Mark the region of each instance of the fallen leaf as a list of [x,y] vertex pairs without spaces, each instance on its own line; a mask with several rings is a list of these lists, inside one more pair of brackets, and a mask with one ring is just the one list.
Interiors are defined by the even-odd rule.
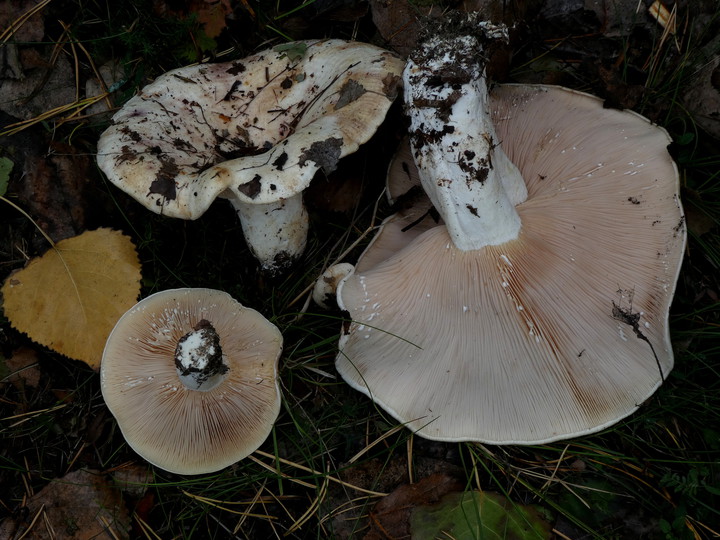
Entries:
[[5,366],[10,373],[5,380],[12,383],[15,387],[20,388],[24,386],[37,387],[40,379],[40,372],[37,366],[38,359],[37,354],[34,350],[28,347],[21,347],[14,351],[11,357],[5,360]]
[[414,49],[423,25],[424,18],[436,18],[442,14],[443,10],[424,5],[417,5],[409,0],[397,0],[390,2],[383,0],[370,0],[370,6],[372,14],[372,19],[379,33],[387,43],[387,47],[393,50],[402,56],[406,56]]
[[617,66],[606,67],[602,65],[598,65],[598,73],[600,80],[604,86],[605,108],[631,109],[637,106],[640,102],[645,91],[645,86],[638,84],[628,84],[623,79],[623,74]]
[[12,38],[11,42],[18,42],[16,43],[41,41],[45,33],[44,24],[44,10],[40,10],[28,17],[26,16],[38,2],[35,0],[0,0],[0,28],[8,30],[12,29]]
[[338,170],[328,177],[324,175],[317,175],[306,190],[303,195],[307,205],[315,210],[328,213],[336,213],[352,214],[361,203],[366,180],[365,172],[362,161],[365,156],[360,156],[356,153],[351,155],[340,161]]
[[[127,538],[130,525],[130,519],[119,490],[113,489],[102,474],[97,471],[87,470],[79,470],[70,473],[59,479],[54,479],[44,488],[27,501],[27,520],[18,520],[13,523],[3,522],[1,530],[7,532],[13,528],[14,535],[10,538],[26,537],[38,540],[53,539]],[[35,515],[40,517],[30,527]]]
[[[88,78],[85,85],[85,96],[88,98],[96,97],[102,95],[107,91],[111,94],[119,89],[127,80],[128,75],[125,71],[125,67],[123,63],[117,60],[110,60],[99,67],[97,73],[101,78],[93,77]],[[90,106],[85,110],[86,114],[91,115],[106,113],[110,114],[114,105],[114,101],[113,96],[108,96],[107,98],[99,101]]]
[[412,509],[417,506],[426,505],[437,501],[449,492],[462,489],[463,485],[459,480],[446,474],[438,473],[429,476],[413,484],[405,484],[400,486],[387,496],[377,503],[370,513],[371,530],[365,535],[364,540],[378,540],[386,538],[410,538],[410,520]]
[[74,403],[77,395],[74,390],[64,389],[52,389],[50,390],[57,401],[64,404]]
[[55,142],[50,143],[50,153],[46,150],[48,143],[41,139],[36,143],[40,145],[45,144],[44,149],[35,155],[33,144],[32,153],[26,157],[21,181],[15,179],[10,187],[15,188],[17,196],[29,214],[33,216],[40,227],[56,242],[76,235],[85,229],[86,215],[93,206],[88,193],[91,176],[89,172],[90,158],[67,144]]
[[694,122],[716,139],[720,140],[720,57],[717,53],[720,48],[720,36],[717,36],[701,50],[701,54],[693,68],[693,76],[688,82],[687,86],[683,88],[682,102],[689,111]]
[[688,229],[695,237],[700,237],[712,231],[716,224],[715,219],[702,208],[702,201],[693,193],[689,193],[684,204],[684,210]]
[[208,37],[213,38],[219,36],[226,26],[226,17],[233,11],[229,0],[212,1],[202,0],[194,0],[190,2],[189,8],[190,12],[195,14],[205,33]]
[[136,498],[140,498],[144,496],[154,479],[152,472],[146,465],[128,464],[114,471],[112,475],[116,486],[123,491]]
[[5,157],[0,157],[0,196],[5,195],[10,178],[10,174],[13,168],[14,164],[11,160]]
[[5,315],[13,326],[37,342],[71,358],[83,361],[94,369],[98,369],[107,337],[121,315],[136,303],[140,290],[140,266],[137,254],[130,239],[119,232],[108,229],[98,229],[61,241],[41,257],[33,259],[26,267],[10,275],[6,280],[1,290],[4,300]]
[[[446,11],[436,2],[419,2],[415,0],[369,0],[373,20],[378,32],[385,42],[384,46],[403,56],[409,55],[414,49],[419,37],[433,19],[442,19]],[[509,3],[504,0],[465,0],[455,3],[459,12],[481,12],[484,20],[505,23],[510,29],[518,22],[534,19],[540,7],[545,3],[541,0],[526,0]]]
[[[75,102],[75,75],[72,63],[64,56],[60,55],[53,65],[46,57],[44,66],[26,68],[23,64],[21,75],[16,79],[0,79],[0,109],[19,119],[27,120],[56,108]],[[37,58],[34,53],[30,58]]]
[[551,527],[536,507],[517,504],[497,493],[482,491],[448,493],[436,504],[418,507],[412,510],[410,519],[412,539],[419,540],[442,538],[452,538],[460,540],[480,538],[491,539],[534,540],[551,538]]
[[153,3],[153,10],[156,15],[162,17],[174,16],[180,19],[186,19],[193,15],[206,37],[211,38],[219,36],[226,27],[226,18],[233,14],[233,8],[230,0],[189,0],[182,4],[166,1],[159,0]]
[[90,416],[86,424],[86,430],[84,436],[84,442],[88,445],[96,445],[97,442],[103,434],[106,426],[112,421],[108,409],[101,409],[95,414]]

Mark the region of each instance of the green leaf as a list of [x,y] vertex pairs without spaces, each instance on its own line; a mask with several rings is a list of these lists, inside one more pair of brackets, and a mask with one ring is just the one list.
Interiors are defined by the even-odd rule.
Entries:
[[288,58],[292,62],[299,60],[304,56],[307,49],[307,44],[300,42],[291,42],[290,43],[280,44],[272,48],[276,52],[284,53]]
[[417,507],[412,511],[410,521],[412,538],[422,540],[440,538],[450,538],[461,540],[487,539],[528,540],[546,539],[551,537],[551,526],[541,515],[537,507],[519,505],[496,493],[473,491],[463,493],[457,492],[448,494],[435,504]]
[[7,190],[11,172],[13,168],[14,164],[9,158],[3,157],[0,160],[0,196],[4,196]]
[[695,136],[694,133],[687,132],[677,137],[676,138],[676,143],[679,145],[687,145],[691,143],[695,140]]

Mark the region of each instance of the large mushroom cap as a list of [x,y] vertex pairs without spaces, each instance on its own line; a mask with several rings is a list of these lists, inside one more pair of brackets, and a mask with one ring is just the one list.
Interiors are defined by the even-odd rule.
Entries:
[[[257,312],[241,305],[225,292],[208,289],[178,289],[159,292],[144,299],[122,317],[108,339],[101,364],[102,393],[108,407],[115,417],[129,445],[147,461],[167,471],[184,474],[198,474],[216,471],[245,457],[261,445],[268,435],[279,413],[280,397],[277,381],[277,364],[282,348],[282,337],[278,329]],[[175,362],[176,349],[181,338],[193,330],[202,321],[209,321],[217,332],[227,370],[224,380],[210,390],[200,391],[187,388],[179,378]]]
[[274,267],[274,257],[296,258],[304,249],[308,218],[302,206],[301,194],[321,167],[327,174],[334,170],[339,159],[355,151],[375,133],[397,93],[404,62],[389,52],[369,44],[336,40],[294,42],[234,62],[197,65],[176,69],[161,76],[125,104],[98,142],[98,164],[112,182],[154,212],[185,219],[197,219],[218,196],[230,199],[239,213],[248,244],[264,266]]
[[218,195],[233,196],[247,203],[266,203],[289,197],[303,190],[320,167],[330,173],[340,158],[353,152],[375,132],[396,95],[403,63],[391,53],[368,44],[338,40],[299,41],[233,62],[187,66],[165,73],[127,102],[114,116],[112,125],[102,134],[98,143],[98,163],[110,180],[156,213],[187,219],[199,218]]
[[528,199],[515,207],[523,223],[517,240],[464,252],[453,245],[445,226],[407,211],[389,219],[338,291],[339,303],[353,317],[349,332],[341,337],[337,368],[350,385],[367,394],[400,421],[427,438],[451,441],[534,444],[595,432],[632,413],[657,389],[674,364],[668,328],[668,315],[686,239],[677,170],[665,147],[671,142],[666,132],[635,113],[604,109],[598,98],[558,87],[499,85],[491,92],[492,118],[506,154],[518,166],[527,185]]

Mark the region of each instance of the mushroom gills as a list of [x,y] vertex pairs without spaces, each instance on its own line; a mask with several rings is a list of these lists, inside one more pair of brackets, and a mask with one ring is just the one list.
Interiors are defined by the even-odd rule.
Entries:
[[[348,311],[351,320],[341,335],[335,367],[347,383],[367,395],[401,423],[425,438],[447,441],[476,441],[493,444],[540,444],[596,432],[631,414],[664,382],[674,363],[667,319],[687,239],[676,167],[667,151],[669,134],[634,112],[605,109],[599,98],[560,87],[532,85],[495,85],[488,94],[482,69],[484,36],[463,39],[461,29],[445,27],[447,55],[436,36],[414,53],[405,72],[406,107],[411,118],[412,159],[400,158],[390,172],[400,177],[400,187],[388,176],[388,187],[398,211],[387,219],[356,264],[355,271],[341,282],[337,293],[339,308]],[[499,143],[520,174],[502,173]],[[429,219],[428,208],[432,202],[442,219]],[[416,178],[427,192],[427,200],[417,195]],[[464,96],[482,100],[490,100],[470,106]],[[465,47],[463,55],[453,56],[459,46]]]

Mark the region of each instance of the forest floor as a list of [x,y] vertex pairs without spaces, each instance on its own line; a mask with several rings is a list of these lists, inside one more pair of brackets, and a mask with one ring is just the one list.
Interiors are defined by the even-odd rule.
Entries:
[[[331,0],[262,2],[226,0],[129,1],[25,0],[0,3],[0,280],[7,283],[54,243],[100,228],[120,231],[132,241],[141,265],[140,299],[163,289],[205,287],[226,291],[276,324],[285,338],[278,371],[283,406],[269,439],[249,457],[212,475],[176,475],[148,464],[127,445],[102,397],[97,367],[60,353],[0,311],[0,532],[1,538],[405,538],[409,537],[506,538],[710,539],[720,537],[720,66],[720,11],[715,0],[667,2],[497,1],[460,2]],[[593,435],[542,445],[514,446],[434,442],[416,436],[342,380],[334,365],[344,314],[338,310],[324,311],[308,301],[311,287],[325,268],[338,260],[355,261],[381,221],[393,211],[383,194],[387,165],[408,126],[398,99],[375,136],[328,175],[318,174],[304,197],[310,213],[310,235],[305,253],[289,271],[277,277],[263,276],[245,244],[235,211],[221,200],[194,222],[155,215],[107,181],[95,163],[97,141],[116,109],[163,72],[198,61],[229,61],[297,39],[336,38],[369,42],[407,56],[428,18],[444,17],[448,11],[481,9],[512,27],[510,45],[494,58],[489,71],[497,82],[556,84],[597,95],[610,107],[632,109],[666,129],[674,141],[669,149],[678,166],[689,240],[669,318],[676,365],[657,392],[629,417]],[[72,325],[59,311],[56,324]],[[461,503],[452,496],[475,494]]]

